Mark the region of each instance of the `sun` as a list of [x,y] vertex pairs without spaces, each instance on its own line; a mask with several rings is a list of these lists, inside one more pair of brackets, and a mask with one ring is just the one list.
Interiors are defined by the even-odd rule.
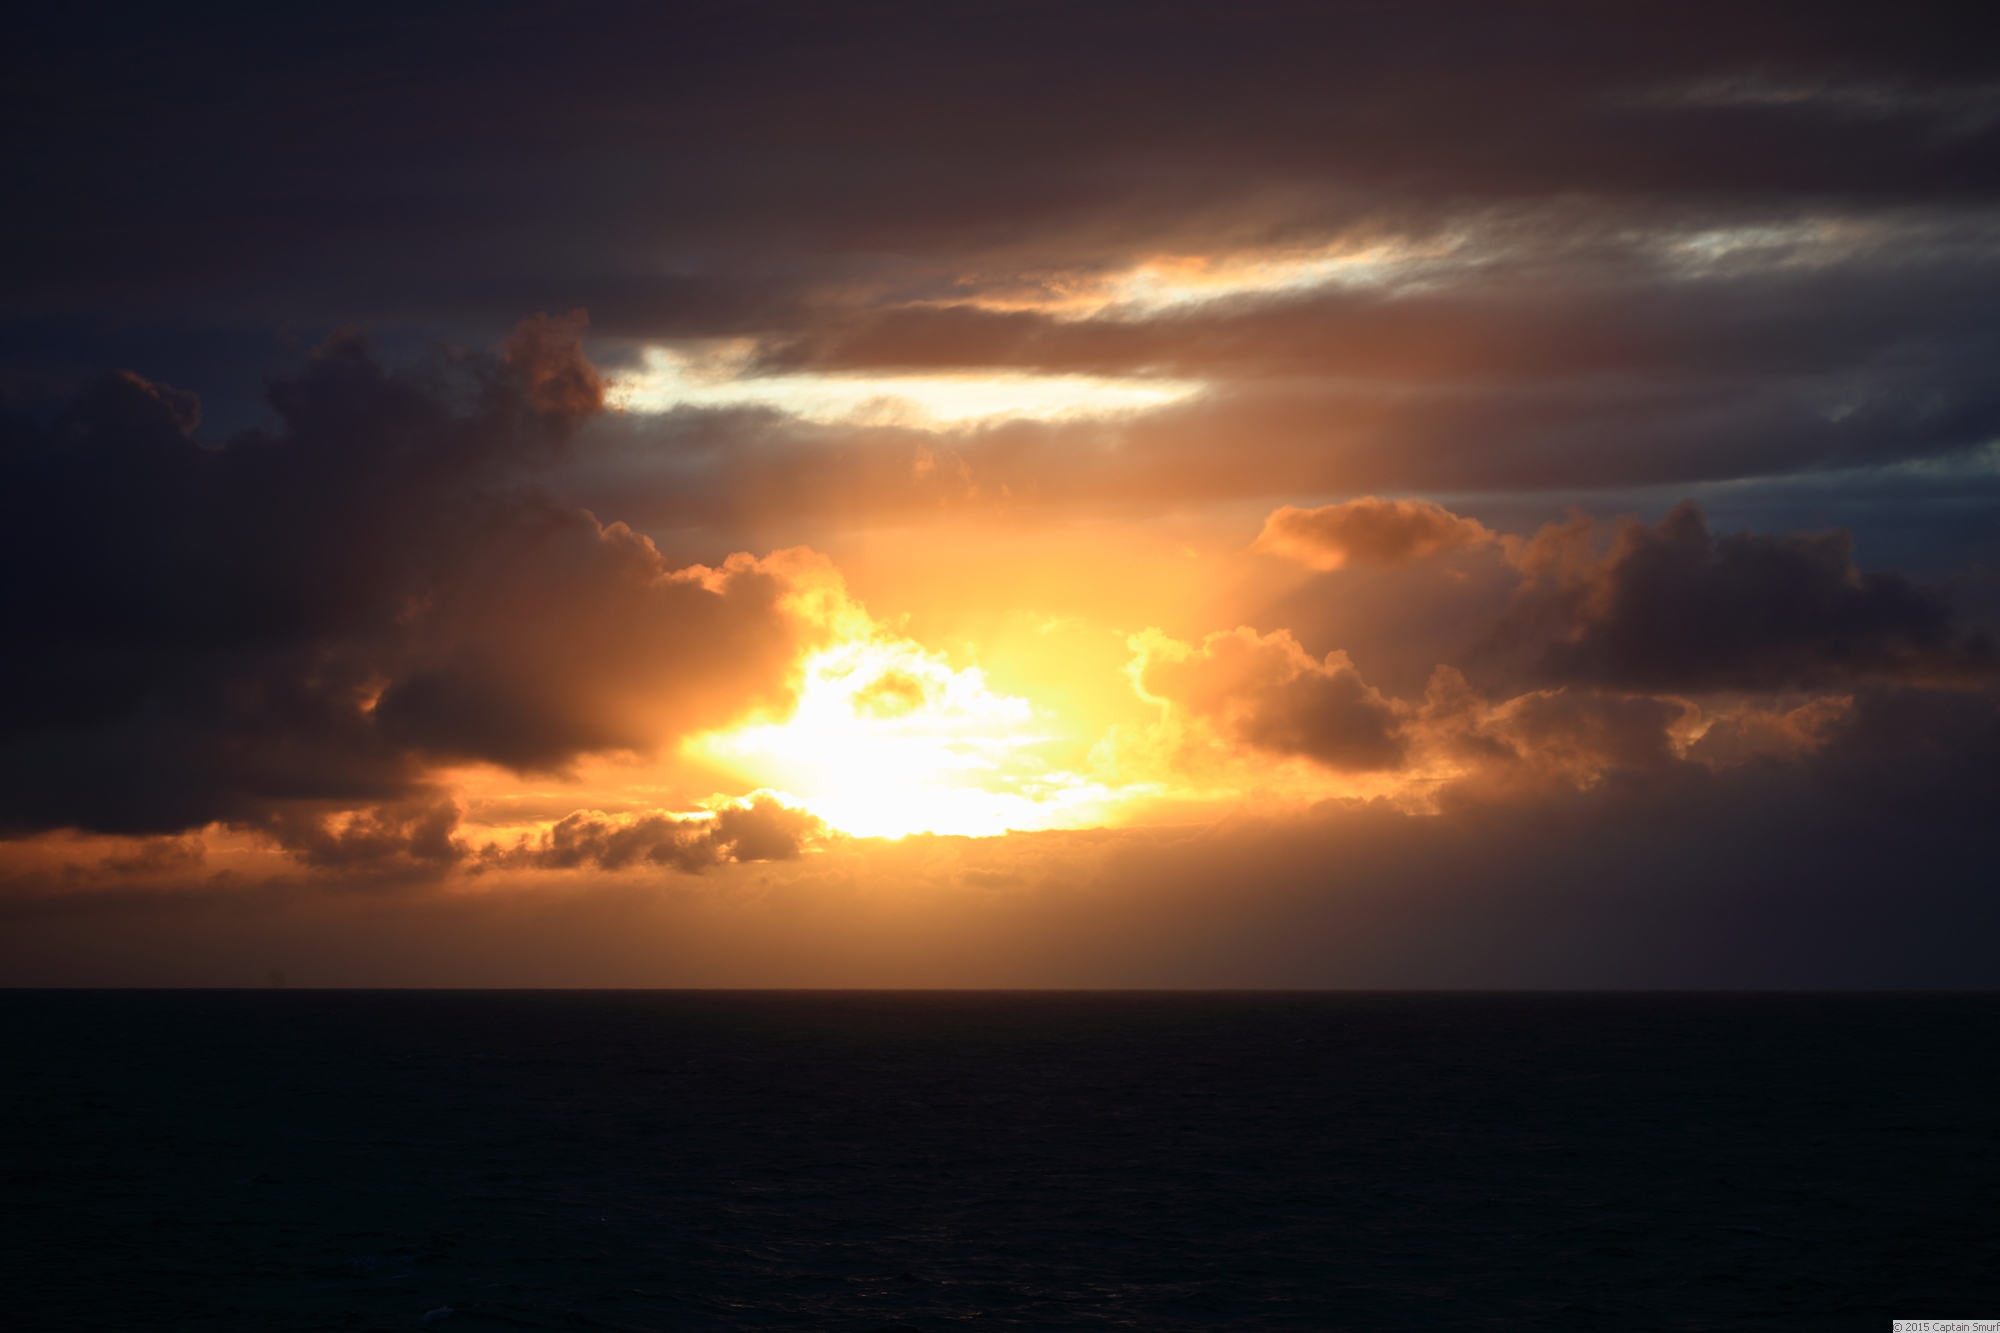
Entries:
[[1099,822],[1111,792],[1081,775],[1055,767],[1047,754],[1066,739],[1054,718],[1022,698],[994,693],[979,666],[953,667],[944,656],[909,640],[876,634],[821,649],[802,661],[797,709],[782,722],[754,724],[695,737],[684,747],[692,756],[723,767],[806,808],[836,829],[855,836],[895,838],[914,833],[985,835]]

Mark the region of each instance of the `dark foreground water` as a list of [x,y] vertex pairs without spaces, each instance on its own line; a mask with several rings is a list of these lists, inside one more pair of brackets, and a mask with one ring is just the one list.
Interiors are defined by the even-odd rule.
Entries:
[[0,993],[2,1325],[11,1329],[440,1329],[464,1326],[631,1329],[1883,1329],[1885,1319],[2000,1312],[2000,996],[1794,996],[277,992]]

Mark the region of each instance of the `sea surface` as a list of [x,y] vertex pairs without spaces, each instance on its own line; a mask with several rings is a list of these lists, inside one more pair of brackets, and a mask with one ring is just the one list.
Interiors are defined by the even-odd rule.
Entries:
[[2000,1313],[2000,995],[1919,995],[511,992],[273,992],[0,992],[0,1325],[15,1330],[803,1329],[1880,1330],[1888,1319]]

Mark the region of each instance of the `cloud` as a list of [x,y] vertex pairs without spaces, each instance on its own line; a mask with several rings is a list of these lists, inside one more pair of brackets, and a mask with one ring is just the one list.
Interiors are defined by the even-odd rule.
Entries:
[[1287,558],[1322,572],[1352,565],[1389,566],[1421,559],[1444,551],[1481,545],[1493,541],[1495,536],[1478,522],[1454,515],[1434,502],[1420,499],[1388,500],[1367,497],[1308,510],[1286,505],[1272,513],[1251,549]]
[[761,794],[747,801],[726,805],[705,817],[656,812],[615,818],[593,811],[574,813],[556,822],[531,846],[526,840],[511,849],[489,844],[478,853],[477,868],[594,869],[612,872],[632,867],[658,867],[691,874],[728,862],[797,860],[807,842],[826,833],[825,824],[808,812],[787,806],[771,796]]
[[296,802],[273,809],[259,829],[303,864],[321,869],[382,871],[394,867],[412,868],[435,873],[465,858],[468,850],[464,840],[454,837],[462,812],[457,802],[446,793],[418,791],[403,800],[359,810],[326,812]]
[[1688,748],[1688,758],[1720,767],[1759,761],[1794,761],[1822,749],[1853,706],[1852,696],[1816,698],[1798,707],[1769,709],[1748,705],[1710,720],[1700,735]]
[[1273,754],[1304,757],[1334,771],[1357,772],[1395,768],[1406,754],[1395,708],[1359,676],[1344,652],[1329,653],[1323,661],[1312,658],[1286,630],[1262,636],[1247,626],[1232,631],[1211,633],[1196,647],[1153,632],[1134,638],[1133,680],[1144,695],[1165,702],[1180,714],[1213,725],[1232,741]]
[[[1675,701],[1640,695],[1617,695],[1585,691],[1534,691],[1508,701],[1489,712],[1479,730],[1481,738],[1504,746],[1505,761],[1473,768],[1474,782],[1490,782],[1496,778],[1518,782],[1525,773],[1543,781],[1553,776],[1576,786],[1589,786],[1607,771],[1638,772],[1661,769],[1677,761],[1672,735],[1673,726],[1687,717],[1688,707]],[[1478,756],[1490,760],[1490,752]]]
[[1496,637],[1541,645],[1532,669],[1544,678],[1620,689],[1666,691],[1811,689],[1874,681],[1992,683],[2000,666],[1988,638],[1961,625],[1950,604],[1937,593],[1896,573],[1858,570],[1845,532],[1713,537],[1699,507],[1687,501],[1653,527],[1626,521],[1601,559],[1589,547],[1597,530],[1585,520],[1550,528],[1515,549],[1515,560],[1532,580]]
[[[632,523],[760,525],[787,520],[866,526],[965,511],[1055,515],[1104,509],[1168,515],[1194,505],[1375,492],[1568,491],[1806,474],[1841,500],[1885,480],[1877,469],[1948,459],[1975,479],[1958,503],[1991,503],[1991,475],[1978,452],[2000,433],[2000,400],[1984,370],[1994,351],[1970,314],[1946,297],[1917,313],[1869,310],[1893,277],[1875,273],[1843,302],[1839,292],[1787,316],[1762,309],[1768,283],[1738,294],[1729,282],[1621,314],[1626,325],[1496,328],[1496,344],[1542,348],[1541,364],[1357,366],[1335,354],[1313,361],[1275,337],[1270,360],[1206,361],[1196,352],[1173,373],[1207,386],[1203,393],[1153,410],[1092,420],[1015,420],[926,428],[804,422],[769,409],[635,414],[593,428],[589,453],[565,479],[585,505],[613,504]],[[1772,343],[1734,363],[1715,362],[1693,328],[1665,335],[1647,320],[1690,322],[1679,306],[1767,334]],[[1664,342],[1632,365],[1607,364],[1599,345]],[[1369,337],[1371,312],[1353,311],[1356,339]],[[1994,282],[1959,273],[1957,282],[1994,295]],[[976,378],[991,369],[974,363],[959,370]],[[1847,479],[1824,475],[1832,469],[1862,469]]]
[[[10,417],[0,427],[0,578],[14,643],[0,665],[0,829],[169,833],[222,821],[263,828],[316,864],[372,857],[394,844],[420,859],[448,860],[440,807],[426,805],[430,770],[441,761],[482,761],[552,771],[587,753],[652,751],[689,731],[790,702],[788,676],[800,649],[825,637],[848,603],[832,565],[804,550],[675,570],[645,538],[550,499],[538,481],[603,401],[600,381],[578,347],[581,317],[528,319],[497,355],[440,351],[406,370],[386,370],[357,337],[339,336],[269,391],[279,424],[211,447],[192,440],[193,397],[126,373],[102,378],[54,418]],[[372,810],[328,831],[326,812]]]
[[581,420],[595,413],[605,405],[605,386],[595,367],[581,354],[581,337],[588,324],[587,312],[579,309],[559,318],[540,316],[524,321],[502,349],[501,362],[520,384],[524,397],[542,410]]
[[[1284,241],[1288,211],[1313,219],[1445,212],[1465,202],[1570,197],[1659,206],[1662,197],[1786,206],[1793,198],[1885,198],[1907,203],[1966,194],[1990,140],[1981,121],[1940,143],[1924,118],[1803,116],[1785,99],[1691,100],[1669,94],[1752,70],[1780,89],[1843,70],[1843,86],[1894,89],[1902,102],[1951,97],[1965,65],[1948,29],[1914,13],[1800,36],[1809,8],[1783,4],[1746,25],[1724,8],[1568,15],[1559,52],[1541,19],[1450,0],[1387,11],[1250,9],[1226,17],[1158,6],[972,15],[942,26],[901,5],[854,17],[837,31],[767,4],[715,16],[693,43],[671,17],[625,6],[584,6],[585,20],[563,22],[532,6],[499,5],[489,40],[467,51],[460,14],[387,12],[358,33],[313,15],[189,16],[169,27],[135,12],[115,34],[54,17],[20,34],[22,59],[90,112],[37,118],[18,160],[25,259],[5,287],[23,302],[57,297],[130,307],[170,298],[283,309],[338,300],[367,310],[531,308],[552,286],[652,328],[750,318],[840,280],[945,292],[971,268],[1047,266],[1051,232],[1093,260],[1199,229]],[[356,63],[424,73],[329,99],[323,90]],[[155,69],[138,58],[171,35],[186,63]],[[113,227],[139,199],[155,204],[149,228]],[[885,256],[908,256],[917,274],[883,273]],[[517,91],[533,78],[545,95],[525,104]],[[432,163],[457,163],[444,189]],[[164,145],[199,145],[162,162]]]
[[652,543],[619,524],[602,528],[586,513],[551,509],[520,524],[433,582],[406,614],[394,678],[377,698],[371,717],[390,743],[435,759],[491,761],[519,770],[557,770],[584,753],[615,751],[650,753],[671,737],[714,727],[755,708],[782,710],[791,699],[788,673],[799,652],[815,640],[814,628],[785,610],[796,584],[818,579],[838,583],[838,575],[820,558],[798,551],[760,560],[739,556],[719,568],[671,569]]
[[[364,37],[298,17],[175,26],[171,38],[215,78],[191,80],[142,60],[159,35],[136,17],[113,38],[57,20],[20,36],[25,59],[93,113],[38,115],[19,150],[21,259],[4,284],[23,341],[96,347],[80,326],[151,320],[161,365],[189,340],[184,312],[270,325],[492,328],[559,295],[597,310],[604,355],[636,360],[646,346],[742,340],[769,370],[936,369],[1193,377],[1219,386],[1212,402],[1133,429],[977,437],[958,449],[988,495],[1165,504],[1193,498],[1683,482],[1963,453],[1993,439],[1994,207],[1981,190],[1996,125],[1940,139],[1922,117],[1801,114],[1833,105],[1954,106],[1992,91],[1955,73],[1947,35],[1915,18],[1883,18],[1800,46],[1796,23],[1671,22],[1660,13],[1575,18],[1558,61],[1530,15],[1495,16],[1459,0],[1378,14],[1255,11],[1214,23],[1149,9],[1147,59],[1129,59],[1132,23],[1100,11],[938,27],[884,12],[837,36],[749,9],[715,20],[697,51],[678,48],[666,19],[616,7],[583,24],[519,9],[477,54],[458,50],[449,20],[398,15]],[[628,512],[890,514],[907,498],[911,439],[888,468],[857,447],[778,449],[753,413],[702,430],[732,436]],[[1188,308],[1129,306],[1074,319],[1073,298],[1150,270],[1249,271],[1305,253],[1391,256],[1319,284],[1258,290]],[[428,50],[439,67],[328,107],[313,96],[358,49],[399,66]],[[450,184],[411,190],[444,157],[459,164]],[[1435,34],[1479,30],[1510,57]],[[1062,88],[1027,111],[1005,88]],[[532,111],[516,95],[530,77],[547,93]],[[724,138],[680,133],[691,122],[728,127]]]

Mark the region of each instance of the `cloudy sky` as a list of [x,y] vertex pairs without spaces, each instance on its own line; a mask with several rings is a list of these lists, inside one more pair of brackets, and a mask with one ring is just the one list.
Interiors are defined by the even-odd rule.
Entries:
[[2000,984],[1992,833],[2000,759],[2000,58],[1946,8],[1904,4],[1509,4],[351,4],[294,16],[178,7],[51,9],[22,21],[5,47],[6,236],[0,278],[0,982],[52,984],[995,986],[1959,986]]

